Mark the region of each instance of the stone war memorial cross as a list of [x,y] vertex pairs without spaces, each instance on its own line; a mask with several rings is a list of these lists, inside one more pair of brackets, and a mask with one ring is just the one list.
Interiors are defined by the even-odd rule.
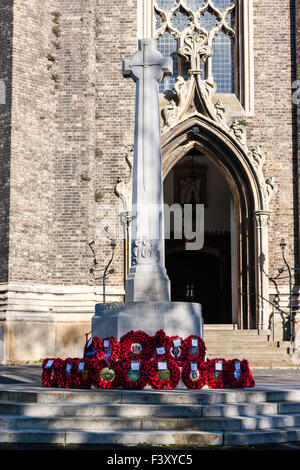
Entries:
[[92,335],[101,338],[108,336],[119,338],[128,331],[140,329],[153,336],[157,330],[162,329],[170,336],[177,335],[184,337],[194,334],[203,337],[202,309],[200,303],[170,302],[170,282],[166,272],[164,258],[164,226],[162,165],[160,119],[159,92],[158,85],[165,75],[172,75],[172,58],[164,58],[157,48],[156,39],[141,39],[138,44],[138,49],[131,58],[123,60],[122,73],[125,78],[131,77],[136,83],[136,100],[132,200],[131,253],[131,266],[126,285],[125,302],[97,304],[92,322]]
[[131,267],[126,286],[126,300],[131,301],[155,300],[164,301],[170,301],[170,287],[164,264],[164,244],[163,189],[161,155],[160,118],[158,83],[163,79],[164,75],[171,75],[173,71],[172,59],[163,57],[156,47],[156,40],[148,39],[139,42],[139,50],[133,55],[132,59],[123,61],[123,77],[132,77],[136,84],[136,111],[135,126],[133,186],[132,201],[132,226],[131,230],[132,248]]

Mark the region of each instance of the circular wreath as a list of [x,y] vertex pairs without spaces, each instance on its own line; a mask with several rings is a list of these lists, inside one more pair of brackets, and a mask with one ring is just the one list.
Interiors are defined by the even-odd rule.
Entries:
[[[42,373],[42,386],[45,387],[58,387],[58,372],[62,369],[64,362],[62,359],[56,358],[47,358],[43,360],[42,365],[43,370]],[[50,366],[51,367],[46,367],[50,360],[52,362]]]
[[98,362],[95,358],[89,359],[84,358],[82,359],[73,359],[73,366],[71,370],[70,374],[67,379],[67,386],[66,388],[87,389],[91,388],[95,371]]
[[123,360],[129,360],[134,359],[138,360],[147,361],[151,359],[153,355],[153,345],[152,338],[148,334],[140,330],[136,331],[132,330],[122,336],[120,340],[120,358]]
[[94,386],[98,389],[115,389],[119,387],[121,379],[120,374],[115,362],[110,362],[106,357],[103,361],[98,361],[94,369],[93,379],[92,382]]
[[190,361],[186,361],[182,367],[181,378],[184,385],[189,389],[200,389],[205,386],[207,381],[206,376],[206,369],[205,362],[201,361],[194,362],[197,366],[197,370],[192,370],[192,364]]
[[[148,362],[140,360],[131,361],[129,360],[121,360],[117,366],[117,372],[119,375],[120,384],[124,389],[129,390],[139,390],[144,388],[148,384],[149,380],[149,366]],[[139,371],[133,371],[131,367],[131,362],[139,362]]]
[[[205,364],[206,368],[206,372],[207,384],[211,389],[222,388],[224,388],[226,383],[226,371],[224,370],[224,366],[226,370],[226,363],[225,359],[221,358],[216,358],[218,359],[209,359]],[[218,362],[222,362],[222,371],[219,371],[219,377],[215,377],[215,363]]]
[[171,357],[171,349],[173,345],[173,343],[170,337],[166,335],[165,331],[161,329],[156,332],[156,333],[152,338],[153,345],[154,349],[154,358],[157,359],[170,359]]
[[[105,338],[104,337],[100,343],[101,350],[102,350],[105,356],[110,363],[115,363],[119,360],[120,356],[120,345],[118,341],[115,337],[111,336],[108,337]],[[106,346],[106,342],[108,342],[110,346]]]
[[[180,369],[177,363],[173,359],[168,359],[161,361],[161,359],[155,359],[150,363],[149,376],[149,382],[152,388],[161,390],[170,389],[174,389],[178,384],[180,380]],[[166,362],[167,366],[167,369],[159,369],[158,362]],[[166,371],[170,372],[164,377]]]
[[[192,335],[190,335],[184,340],[182,348],[182,352],[184,361],[204,361],[205,357],[206,347],[204,342],[200,336]],[[192,344],[192,340],[197,340],[198,344],[198,346],[193,346]]]
[[[183,348],[184,341],[183,340],[180,336],[176,335],[177,336],[172,336],[170,337],[171,341],[170,355],[171,359],[175,361],[179,366],[182,366],[183,364],[184,359]],[[177,347],[176,343],[177,341],[181,343]]]
[[[255,383],[248,361],[245,359],[241,360],[237,359],[226,361],[226,385],[232,388],[239,388],[254,387]],[[240,363],[240,374],[238,378],[234,375],[236,370],[235,365],[236,361]]]
[[96,337],[91,337],[86,343],[84,347],[84,352],[83,357],[86,358],[94,358],[98,360],[102,360],[105,356],[105,353],[102,348],[101,342],[98,337],[94,336]]
[[57,383],[59,388],[73,388],[72,383],[73,385],[73,370],[74,366],[76,363],[76,359],[68,358],[63,361],[62,367],[57,371]]

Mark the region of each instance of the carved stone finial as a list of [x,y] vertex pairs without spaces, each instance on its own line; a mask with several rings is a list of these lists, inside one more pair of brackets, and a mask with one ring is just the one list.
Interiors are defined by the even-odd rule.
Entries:
[[178,54],[185,58],[186,62],[190,62],[189,74],[202,74],[201,67],[201,59],[204,63],[207,59],[207,58],[212,56],[212,48],[208,44],[208,38],[207,34],[199,34],[195,35],[191,34],[187,34],[184,38],[183,42],[183,46],[178,49]]

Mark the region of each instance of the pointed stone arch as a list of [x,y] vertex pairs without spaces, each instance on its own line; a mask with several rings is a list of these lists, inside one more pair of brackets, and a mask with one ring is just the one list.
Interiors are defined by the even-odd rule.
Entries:
[[232,128],[223,128],[220,124],[201,114],[195,114],[178,123],[162,136],[162,161],[163,177],[165,177],[175,164],[192,149],[196,149],[208,157],[219,169],[226,179],[231,190],[236,209],[237,223],[237,271],[236,275],[237,303],[237,313],[235,317],[240,328],[255,328],[264,329],[268,328],[269,317],[268,268],[268,221],[270,217],[269,204],[276,186],[272,178],[265,180],[262,171],[262,166],[265,157],[258,146],[249,151],[239,133],[234,133]]

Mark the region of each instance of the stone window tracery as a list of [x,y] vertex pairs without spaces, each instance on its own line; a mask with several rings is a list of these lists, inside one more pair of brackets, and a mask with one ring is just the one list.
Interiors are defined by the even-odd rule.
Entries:
[[214,80],[217,86],[217,93],[234,93],[236,89],[234,70],[234,61],[237,32],[237,0],[155,0],[153,4],[155,20],[155,31],[154,35],[158,42],[158,47],[164,55],[170,55],[174,61],[174,70],[173,77],[167,77],[160,86],[160,92],[171,92],[175,85],[177,77],[181,76],[186,79],[194,71],[188,68],[188,62],[192,62],[192,57],[188,56],[182,52],[191,46],[191,36],[197,36],[202,38],[202,48],[206,48],[206,53],[200,53],[201,61],[197,64],[203,79]]

